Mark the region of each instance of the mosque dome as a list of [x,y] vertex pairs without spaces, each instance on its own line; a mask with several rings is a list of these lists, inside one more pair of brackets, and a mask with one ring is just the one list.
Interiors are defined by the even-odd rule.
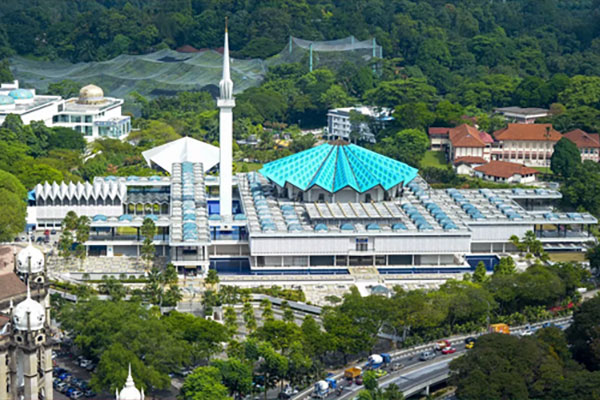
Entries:
[[11,105],[15,104],[14,98],[10,96],[6,95],[0,95],[0,107],[4,106]]
[[22,100],[33,99],[34,96],[31,90],[24,89],[18,88],[20,89],[14,89],[10,91],[8,95],[14,99],[15,100]]
[[96,85],[90,84],[80,89],[78,101],[77,102],[81,104],[95,104],[100,103],[104,101],[104,94],[102,89]]
[[16,306],[13,312],[13,320],[16,330],[25,331],[31,330],[32,331],[40,330],[43,328],[45,320],[45,307],[31,298],[30,288],[28,284],[27,293],[27,298]]
[[117,395],[117,400],[144,400],[144,394],[142,389],[141,393],[135,386],[131,373],[131,365],[129,365],[129,370],[127,379],[124,387]]
[[20,251],[17,255],[17,271],[20,273],[29,273],[33,274],[43,272],[44,268],[44,254],[40,250],[36,248],[30,243],[26,248]]

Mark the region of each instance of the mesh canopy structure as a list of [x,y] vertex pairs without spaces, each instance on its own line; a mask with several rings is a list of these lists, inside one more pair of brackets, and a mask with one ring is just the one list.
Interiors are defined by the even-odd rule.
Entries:
[[368,65],[375,58],[383,58],[383,52],[382,47],[376,43],[375,38],[359,41],[353,35],[342,39],[327,41],[310,41],[290,36],[288,43],[282,51],[268,60],[269,64],[290,63],[297,63],[308,64],[311,70],[323,66],[333,69],[338,69],[348,62],[360,66]]
[[305,191],[313,186],[318,186],[332,193],[336,192],[344,188],[349,187],[361,193],[366,191],[378,185],[387,190],[401,183],[405,185],[412,181],[417,175],[417,169],[400,162],[353,144],[333,144],[327,143],[308,150],[265,164],[259,172],[264,176],[283,187],[287,182]]

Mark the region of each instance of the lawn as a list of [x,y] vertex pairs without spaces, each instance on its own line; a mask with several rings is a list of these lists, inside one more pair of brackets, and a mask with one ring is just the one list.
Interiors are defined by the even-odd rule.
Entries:
[[445,155],[443,152],[439,151],[428,150],[425,155],[421,162],[421,168],[428,167],[445,168],[449,165],[446,161]]
[[585,253],[581,252],[549,252],[548,254],[551,261],[556,262],[581,262],[585,261]]
[[263,164],[259,163],[251,163],[239,161],[234,163],[235,165],[234,170],[235,168],[235,172],[241,172],[244,165],[247,168],[243,169],[248,172],[254,171],[258,170],[262,168]]
[[548,174],[553,174],[552,170],[548,167],[532,167],[535,169],[541,172],[541,173]]

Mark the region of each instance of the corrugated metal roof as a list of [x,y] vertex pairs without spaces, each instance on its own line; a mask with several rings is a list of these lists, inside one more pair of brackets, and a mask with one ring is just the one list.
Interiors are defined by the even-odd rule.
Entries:
[[327,143],[305,151],[265,164],[259,173],[281,186],[289,183],[302,190],[306,190],[316,185],[332,193],[348,187],[362,193],[378,185],[387,190],[401,183],[406,184],[413,180],[417,175],[417,169],[400,162],[353,144]]

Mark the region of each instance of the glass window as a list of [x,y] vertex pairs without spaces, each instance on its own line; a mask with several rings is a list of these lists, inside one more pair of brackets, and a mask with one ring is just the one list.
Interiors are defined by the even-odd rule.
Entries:
[[368,238],[356,238],[356,251],[368,251]]
[[82,122],[81,121],[81,116],[75,115],[71,115],[71,122],[78,123]]
[[87,123],[91,123],[92,121],[92,116],[85,116],[85,122]]

